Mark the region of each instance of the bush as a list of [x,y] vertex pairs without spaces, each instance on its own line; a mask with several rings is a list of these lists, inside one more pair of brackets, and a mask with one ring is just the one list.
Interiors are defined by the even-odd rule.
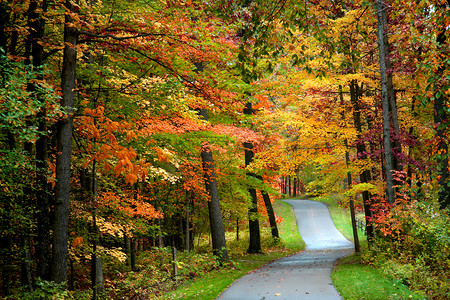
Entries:
[[440,210],[435,203],[399,201],[392,207],[381,201],[377,201],[380,203],[374,213],[374,223],[378,234],[371,245],[369,251],[362,256],[366,262],[376,265],[395,280],[408,286],[414,290],[422,290],[427,297],[438,299],[447,299],[450,295],[450,289],[448,283],[448,271],[450,267],[450,219],[445,211]]

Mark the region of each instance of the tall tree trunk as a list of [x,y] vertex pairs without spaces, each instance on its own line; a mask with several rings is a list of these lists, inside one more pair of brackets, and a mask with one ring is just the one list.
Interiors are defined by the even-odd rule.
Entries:
[[131,251],[130,252],[130,261],[131,269],[132,271],[136,271],[136,260],[137,242],[136,237],[132,237],[134,238],[130,238],[130,247]]
[[[50,221],[49,188],[47,178],[48,167],[47,162],[47,146],[48,142],[46,116],[47,114],[44,100],[41,95],[36,94],[36,99],[40,102],[41,107],[37,114],[38,130],[42,133],[38,138],[36,142],[36,154],[35,152],[37,174],[36,181],[37,185],[36,200],[37,208],[37,250],[38,266],[37,273],[41,279],[47,280],[51,280],[51,237],[50,230],[51,226]],[[30,29],[31,48],[32,64],[34,69],[39,71],[42,69],[44,61],[44,50],[41,43],[44,36],[45,26],[45,20],[42,15],[37,12],[40,10],[45,14],[48,5],[47,1],[43,1],[40,8],[38,2],[34,0],[30,1],[28,15],[28,25]],[[37,79],[44,80],[43,74],[40,72]],[[31,90],[36,91],[34,84],[31,84]]]
[[[89,192],[92,200],[93,210],[92,214],[93,222],[92,230],[93,236],[93,245],[92,250],[93,252],[91,262],[91,276],[93,295],[93,300],[99,299],[104,290],[104,282],[103,271],[102,258],[98,254],[98,246],[100,246],[100,242],[99,238],[100,234],[99,229],[97,223],[97,190],[96,167],[96,160],[94,159],[92,167],[92,173],[90,177],[90,187]],[[95,145],[95,138],[93,142]]]
[[212,244],[213,248],[213,254],[218,257],[221,264],[229,262],[228,252],[227,252],[224,227],[221,212],[219,197],[212,153],[208,142],[203,142],[201,146],[201,154],[203,170],[203,174],[205,182],[206,189],[210,197],[210,201],[208,201],[209,218],[210,222]]
[[[208,201],[208,206],[210,223],[212,244],[213,248],[213,254],[219,258],[219,262],[222,264],[229,262],[229,258],[226,246],[225,231],[222,218],[216,177],[215,173],[213,156],[210,147],[209,142],[203,142],[201,146],[201,155],[203,171],[203,175],[206,189],[210,197],[210,201]],[[203,116],[204,120],[208,120],[206,109],[200,109],[199,114]]]
[[[264,191],[261,191],[261,194],[263,197],[264,202],[267,212],[271,229],[272,237],[275,238],[279,238],[279,234],[277,225],[275,215],[270,197],[268,193]],[[257,178],[263,182],[263,177],[258,175]]]
[[[0,259],[1,285],[2,287],[1,292],[3,297],[9,296],[11,292],[11,269],[8,264],[11,245],[11,240],[9,236],[5,235],[0,235]],[[6,28],[9,24],[10,20],[10,14],[8,5],[4,2],[0,2],[0,49],[2,55],[7,55],[7,41]],[[4,212],[1,213],[0,226],[2,228],[9,228],[11,221],[8,213],[12,211],[12,199],[3,199],[5,204],[3,207]],[[6,130],[7,139],[10,151],[13,151],[16,147],[15,137],[10,130]],[[0,68],[0,83],[4,88],[9,81],[7,74]]]
[[190,191],[186,191],[186,207],[185,232],[185,249],[187,253],[189,253],[191,249],[191,245],[190,222],[190,216],[191,204],[190,206],[191,200],[191,193]]
[[269,194],[263,191],[261,191],[263,198],[267,211],[269,219],[269,223],[271,228],[272,237],[275,238],[279,238],[279,233],[273,208],[270,198]]
[[376,7],[378,23],[378,40],[379,48],[380,70],[382,93],[383,121],[383,130],[384,148],[386,172],[387,194],[388,203],[393,204],[395,200],[393,175],[392,173],[394,169],[392,153],[391,136],[391,130],[390,125],[391,121],[390,114],[390,95],[392,98],[393,91],[390,91],[390,88],[388,84],[388,68],[387,62],[389,54],[389,50],[387,46],[387,34],[386,7],[382,0],[376,0]]
[[[359,98],[360,94],[358,90],[359,89],[358,84],[355,79],[350,82],[350,96],[351,102],[353,109],[353,114],[354,124],[357,131],[357,137],[358,141],[356,146],[358,159],[367,159],[365,143],[361,140],[362,132],[361,109],[359,103]],[[362,193],[364,209],[366,220],[366,231],[368,239],[373,238],[373,228],[372,224],[367,220],[372,216],[371,209],[371,197],[369,191],[363,191]],[[370,170],[363,170],[360,175],[360,179],[361,183],[366,183],[370,182],[371,178]]]
[[[69,212],[70,190],[70,178],[71,156],[72,145],[73,109],[74,104],[76,83],[77,29],[73,25],[74,21],[68,13],[65,17],[64,36],[63,67],[61,80],[62,92],[61,106],[67,113],[66,117],[58,122],[57,143],[56,174],[55,199],[55,205],[53,237],[53,253],[52,278],[55,282],[59,283],[67,281],[68,268],[67,264],[68,256],[68,224]],[[70,0],[66,0],[65,6],[68,12],[74,12],[74,7]]]
[[[447,105],[447,97],[439,83],[437,83],[435,87],[434,116],[434,121],[437,127],[435,135],[438,141],[437,158],[437,163],[438,173],[440,177],[439,182],[440,187],[438,196],[438,200],[441,208],[444,209],[450,206],[450,190],[448,185],[449,173],[448,169],[449,165],[448,158],[448,147],[446,133],[448,126],[447,122],[449,117]],[[440,31],[436,39],[443,57],[448,59],[448,49],[446,41],[447,40],[446,35],[447,27],[441,26]],[[445,70],[445,62],[443,62],[438,68],[436,75],[438,82],[442,78]],[[449,9],[450,1],[447,1],[447,3],[442,5],[441,9]]]
[[[251,202],[248,209],[249,235],[249,247],[247,251],[249,253],[261,253],[261,242],[259,221],[259,217],[257,203],[257,196],[256,189],[251,186],[248,190],[251,197]],[[253,148],[253,144],[250,142],[244,142],[245,164],[246,168],[253,160],[254,155]],[[253,109],[251,103],[246,103],[244,110],[244,114],[250,115],[253,114]],[[256,175],[252,173],[248,172],[246,176],[256,177]]]
[[[352,196],[349,200],[350,208],[351,219],[352,229],[354,241],[354,246],[355,252],[360,252],[360,246],[358,234],[357,229],[356,219],[355,212],[354,203],[354,199]],[[347,149],[345,154],[346,164],[348,168],[350,161],[348,146],[348,142],[346,138],[345,140],[345,145]],[[352,176],[350,172],[347,172],[347,187],[350,188],[352,184]]]

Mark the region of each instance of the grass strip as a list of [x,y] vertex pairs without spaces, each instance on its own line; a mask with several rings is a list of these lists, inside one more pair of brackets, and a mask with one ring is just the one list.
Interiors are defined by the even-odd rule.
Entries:
[[346,300],[356,300],[363,299],[368,300],[391,299],[424,299],[423,296],[418,293],[410,291],[407,286],[391,280],[384,275],[382,271],[369,265],[361,264],[358,254],[354,254],[341,260],[335,267],[331,277],[334,285],[341,295]]

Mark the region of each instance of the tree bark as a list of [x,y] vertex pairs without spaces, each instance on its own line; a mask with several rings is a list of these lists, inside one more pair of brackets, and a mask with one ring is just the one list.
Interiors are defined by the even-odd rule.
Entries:
[[132,271],[136,271],[136,250],[137,252],[136,245],[136,238],[134,237],[132,238],[130,238],[130,250],[131,248],[130,255],[130,261],[131,269]]
[[[257,203],[257,194],[255,188],[251,187],[248,190],[251,197],[251,202],[248,209],[249,235],[249,247],[247,251],[249,253],[261,253],[261,242],[258,210]],[[243,142],[246,168],[253,160],[254,155],[253,148],[253,144],[250,142]],[[253,114],[254,111],[250,102],[247,102],[244,108],[244,114],[249,115]],[[246,176],[256,177],[256,175],[252,173],[248,172]]]
[[[50,221],[49,188],[47,178],[48,167],[47,162],[47,149],[48,142],[46,116],[47,115],[45,101],[38,93],[35,98],[40,102],[41,107],[37,114],[38,129],[41,133],[36,142],[36,154],[35,152],[37,174],[36,181],[38,187],[36,192],[37,214],[37,231],[38,237],[37,252],[38,264],[37,273],[40,278],[46,280],[51,280],[51,237],[50,230],[51,226]],[[30,1],[28,13],[28,25],[30,28],[31,50],[32,62],[33,68],[38,71],[42,69],[44,62],[44,50],[41,42],[44,36],[45,26],[45,20],[42,15],[38,13],[39,6],[37,1]],[[43,1],[40,8],[45,14],[48,5],[47,1]],[[35,84],[31,84],[30,89],[36,92]],[[43,74],[40,73],[37,79],[44,80]]]
[[204,180],[206,189],[210,197],[210,201],[208,201],[209,218],[210,222],[211,234],[213,250],[213,254],[218,257],[220,263],[223,264],[229,262],[228,252],[226,247],[225,232],[221,212],[219,197],[212,153],[208,142],[203,142],[201,146],[201,154]]
[[191,200],[191,193],[192,192],[188,191],[186,193],[186,207],[185,232],[185,250],[188,254],[190,252],[191,248],[191,243],[190,224],[190,210],[191,204],[190,206]]
[[[208,201],[209,218],[210,220],[211,236],[213,247],[213,255],[217,256],[221,264],[227,263],[229,262],[229,258],[226,246],[225,231],[222,218],[216,177],[215,172],[213,156],[210,147],[209,142],[203,142],[201,146],[201,155],[203,171],[203,175],[206,189],[210,197],[210,201]],[[201,109],[197,112],[207,121],[208,119],[207,113],[206,109]]]
[[[68,239],[68,226],[70,194],[70,178],[71,156],[72,145],[73,109],[75,94],[76,83],[77,29],[71,25],[74,21],[67,13],[65,17],[64,36],[63,67],[61,80],[62,92],[61,107],[66,110],[67,115],[57,123],[57,147],[56,170],[55,201],[55,205],[53,237],[53,254],[52,277],[53,281],[60,283],[67,281]],[[74,8],[70,0],[66,0],[65,6],[68,12],[74,12]]]
[[392,172],[394,169],[392,153],[391,136],[391,132],[390,125],[391,121],[390,114],[390,95],[392,98],[393,91],[390,91],[390,88],[388,84],[388,76],[387,61],[389,53],[386,42],[387,38],[386,31],[387,27],[386,16],[386,8],[382,0],[376,0],[376,6],[378,25],[378,40],[379,48],[380,70],[382,93],[383,121],[383,130],[384,148],[386,172],[387,194],[388,202],[392,205],[395,200],[393,176]]
[[[352,229],[354,241],[354,246],[355,252],[360,252],[360,246],[358,234],[357,229],[356,219],[355,212],[354,203],[354,199],[352,196],[349,200],[350,208],[351,219]],[[345,154],[346,163],[347,167],[349,166],[350,162],[350,160],[348,148],[348,142],[346,138],[345,141],[345,145],[347,149],[346,153]],[[352,176],[350,172],[347,172],[347,187],[350,188],[352,184]]]
[[279,233],[273,208],[270,198],[269,194],[263,191],[261,191],[265,205],[267,210],[269,221],[269,222],[271,229],[272,237],[275,238],[279,238]]
[[[447,101],[446,96],[438,82],[435,87],[434,116],[434,121],[437,127],[435,135],[438,141],[437,158],[437,163],[438,173],[440,177],[439,182],[440,187],[438,195],[438,200],[441,208],[444,209],[450,206],[450,191],[448,181],[449,177],[449,173],[448,169],[449,165],[448,158],[448,146],[446,134],[448,125],[447,123],[449,115],[446,105]],[[448,52],[445,52],[446,47],[446,27],[442,25],[436,39],[439,46],[443,57],[448,57]],[[445,70],[445,66],[443,62],[437,69],[437,77],[438,81],[441,79]],[[444,4],[442,8],[448,9],[450,5],[450,1],[447,1],[447,4]]]
[[[359,103],[359,94],[357,81],[353,80],[350,83],[350,98],[353,110],[353,114],[354,124],[357,131],[357,137],[358,141],[356,146],[357,152],[357,158],[362,160],[367,158],[365,152],[366,154],[366,148],[364,143],[361,139],[362,132],[361,109]],[[363,191],[362,193],[364,209],[366,220],[366,231],[368,239],[373,238],[373,227],[368,220],[372,215],[371,208],[371,197],[369,191]],[[363,170],[360,174],[360,179],[361,183],[366,183],[370,182],[371,178],[370,170]]]
[[[261,253],[261,242],[259,222],[258,216],[259,218],[257,203],[257,196],[256,189],[251,186],[248,190],[251,197],[251,202],[249,206],[248,212],[249,232],[249,247],[247,251],[249,253]],[[245,166],[248,166],[253,160],[254,155],[252,143],[244,142],[245,156]],[[256,177],[255,174],[248,172],[246,176]]]

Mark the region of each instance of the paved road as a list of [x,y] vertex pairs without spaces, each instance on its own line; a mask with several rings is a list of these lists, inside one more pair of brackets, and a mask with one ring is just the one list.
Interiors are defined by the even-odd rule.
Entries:
[[340,232],[336,229],[331,219],[328,209],[325,204],[319,202],[307,200],[283,200],[294,208],[298,229],[306,245],[306,250],[298,254],[277,260],[249,273],[237,280],[216,299],[220,300],[267,300],[272,299],[301,300],[305,299],[324,300],[342,299],[332,284],[330,277],[335,260],[350,254],[353,250],[353,244],[342,236]]

